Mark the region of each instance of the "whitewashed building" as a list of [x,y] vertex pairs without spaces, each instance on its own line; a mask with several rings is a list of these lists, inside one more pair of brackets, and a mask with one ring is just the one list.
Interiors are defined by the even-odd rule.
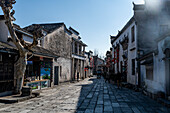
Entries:
[[[170,16],[170,0],[157,0],[153,2],[149,1],[150,0],[145,0],[145,5],[141,6],[144,7],[141,9],[137,6],[135,7],[139,9],[135,11],[136,15],[136,19],[139,20],[138,25],[139,26],[138,32],[141,31],[139,34],[139,38],[144,40],[140,40],[141,44],[142,45],[147,45],[142,48],[142,46],[141,47],[139,51],[140,55],[140,69],[141,80],[145,85],[148,92],[152,94],[157,94],[160,92],[164,93],[166,97],[170,96],[170,73],[169,62],[169,58],[170,50],[169,52],[170,44],[169,46],[170,41],[169,37],[170,23],[169,24]],[[144,39],[141,37],[145,37]],[[155,7],[152,6],[155,5]],[[141,15],[142,19],[140,17]]]
[[115,74],[119,72],[118,71],[122,73],[125,72],[126,72],[127,76],[127,82],[132,84],[135,85],[136,85],[138,76],[137,73],[137,59],[136,61],[137,55],[137,40],[136,33],[137,35],[136,23],[134,17],[132,17],[129,21],[124,27],[121,31],[120,30],[117,36],[111,36],[112,50],[112,60],[113,70]]
[[71,27],[68,29],[71,31],[72,35],[71,34],[72,42],[72,72],[71,76],[72,80],[80,79],[84,79],[85,77],[85,70],[84,72],[85,66],[85,59],[86,61],[85,52],[85,48],[87,45],[81,41],[81,36],[80,38],[79,32],[78,32],[74,29]]
[[[17,73],[18,69],[19,70],[17,62],[19,57],[19,53],[16,47],[13,43],[8,29],[5,23],[5,20],[3,15],[0,15],[0,86],[1,84],[0,92],[0,96],[8,95],[14,93],[17,85],[17,80],[19,79]],[[24,81],[24,85],[28,85],[38,89],[39,87],[39,89],[52,86],[53,84],[53,80],[52,67],[53,63],[52,62],[54,58],[57,58],[57,55],[41,47],[39,43],[38,45],[32,48],[31,51],[28,52],[27,59],[28,57],[27,63],[27,67],[25,72]],[[19,39],[23,39],[25,43],[30,44],[33,42],[33,35],[27,31],[19,27],[21,26],[14,24],[14,29],[16,34]],[[48,70],[49,68],[49,79],[46,79],[41,76],[42,73],[41,70],[43,67],[44,66],[40,64],[45,64],[45,63],[49,65]],[[40,85],[41,83],[41,87]]]
[[170,96],[170,35],[168,34],[161,37],[157,39],[156,38],[157,46],[156,50],[149,53],[141,57],[140,60],[141,68],[140,66],[141,72],[141,76],[143,76],[143,81],[148,92],[152,94],[156,94],[162,92],[160,93],[164,93],[166,97]]
[[169,24],[170,16],[170,0],[157,0],[155,1],[145,0],[145,4],[134,4],[134,15],[130,20],[118,34],[117,36],[111,36],[111,40],[113,48],[113,62],[115,73],[119,70],[119,71],[126,70],[127,76],[127,82],[136,85],[141,86],[145,85],[146,90],[150,93],[155,94],[162,92],[166,94],[165,96],[170,96],[170,78],[169,57],[170,51],[169,53],[170,44],[169,46],[170,41],[169,37],[170,23]]
[[43,48],[47,49],[59,56],[61,56],[57,59],[54,59],[53,62],[53,67],[52,72],[54,76],[53,75],[54,80],[53,78],[54,85],[58,85],[58,84],[63,82],[67,82],[71,80],[71,69],[72,63],[71,65],[72,58],[71,60],[72,51],[72,47],[71,43],[72,41],[71,37],[72,33],[67,29],[64,23],[47,23],[45,24],[34,24],[27,27],[25,27],[25,29],[31,32],[34,31],[35,26],[38,25],[42,27],[42,29],[46,35],[45,37],[41,39],[40,44]]

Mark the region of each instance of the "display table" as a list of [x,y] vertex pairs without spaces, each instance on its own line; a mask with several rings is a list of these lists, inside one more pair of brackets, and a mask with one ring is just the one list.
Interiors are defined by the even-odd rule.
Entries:
[[50,80],[48,79],[43,79],[41,80],[37,80],[29,82],[26,82],[26,86],[28,86],[32,87],[32,90],[36,90],[35,89],[39,90],[45,88],[50,87]]

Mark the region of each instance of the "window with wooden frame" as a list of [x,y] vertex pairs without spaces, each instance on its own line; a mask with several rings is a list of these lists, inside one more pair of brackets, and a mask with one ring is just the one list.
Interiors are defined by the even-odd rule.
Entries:
[[135,75],[135,59],[132,59],[132,75]]
[[135,27],[134,25],[131,29],[131,39],[133,43],[135,40]]

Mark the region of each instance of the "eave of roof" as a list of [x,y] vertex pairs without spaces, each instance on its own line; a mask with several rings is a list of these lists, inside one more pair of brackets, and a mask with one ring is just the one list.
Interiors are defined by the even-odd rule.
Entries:
[[14,25],[14,29],[19,32],[31,37],[33,37],[33,35],[29,32],[26,30],[22,28],[18,25],[16,24],[12,24]]
[[156,41],[157,42],[158,42],[168,37],[169,35],[170,37],[170,32],[168,31],[169,32],[165,33],[158,38],[154,40]]
[[74,29],[71,27],[68,28],[73,31],[78,35],[79,35],[79,32]]
[[68,29],[66,27],[66,31],[70,33],[71,34],[73,33]]
[[26,27],[24,27],[24,29],[30,32],[33,32],[34,30],[34,26],[39,25],[43,28],[42,29],[48,33],[50,33],[54,31],[64,25],[64,26],[66,25],[62,22],[63,23],[52,23],[38,24],[33,24]]
[[135,21],[134,15],[126,24],[121,31],[120,31],[116,37],[118,38],[131,24]]
[[112,36],[109,38],[116,38],[111,42],[114,43],[114,42],[118,37],[119,39],[119,36],[131,25],[134,21],[135,23],[135,20],[134,15],[126,24],[122,29],[123,30],[119,31],[120,32],[116,35],[118,36]]
[[73,40],[77,42],[83,44],[81,45],[88,46],[80,40],[73,37],[72,38]]
[[[13,26],[14,24],[14,29],[19,32],[20,32],[31,37],[33,37],[33,35],[29,32],[26,30],[22,28],[20,28],[20,26],[14,23]],[[0,20],[4,20],[4,18],[5,20],[4,15],[0,15]]]
[[[42,24],[38,24],[43,27],[43,29],[51,33],[52,32],[64,25],[64,26],[66,25],[62,22],[63,23],[52,23]],[[48,27],[47,29],[47,25],[49,28],[49,26],[53,26],[53,28],[49,29]]]
[[58,58],[59,56],[48,50],[38,46],[36,46],[32,49],[33,53],[34,54],[41,55],[51,57]]
[[19,53],[17,52],[18,50],[14,47],[4,42],[0,42],[0,52],[10,53],[15,54]]
[[[30,51],[33,51],[33,54],[42,55],[44,56],[57,58],[60,57],[50,51],[41,47],[37,46],[36,46]],[[10,45],[4,42],[0,42],[0,52],[1,52],[9,53],[18,54],[18,52],[17,48]]]

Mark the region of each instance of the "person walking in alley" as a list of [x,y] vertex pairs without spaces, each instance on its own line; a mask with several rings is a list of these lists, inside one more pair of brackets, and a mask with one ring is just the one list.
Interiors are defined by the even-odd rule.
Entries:
[[77,72],[77,80],[79,83],[79,72]]
[[117,77],[117,84],[118,90],[120,86],[121,88],[122,90],[122,85],[121,81],[122,77],[122,72],[121,74],[118,70]]
[[109,84],[110,82],[109,78],[110,79],[109,73],[108,71],[106,74],[105,80],[105,84],[108,80]]

